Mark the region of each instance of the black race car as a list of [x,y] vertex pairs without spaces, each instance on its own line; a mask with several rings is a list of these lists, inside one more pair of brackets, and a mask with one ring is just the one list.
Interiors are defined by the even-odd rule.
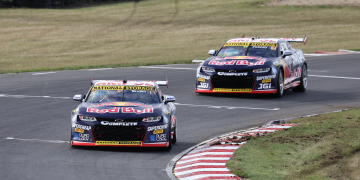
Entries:
[[176,115],[175,117],[176,108],[174,104],[175,96],[163,95],[158,85],[167,85],[167,81],[150,81],[118,80],[93,80],[92,85],[89,91],[86,95],[75,95],[73,99],[81,103],[71,114],[71,146],[114,146],[137,147],[162,147],[168,150],[172,148],[172,143],[176,143]]
[[206,60],[193,60],[193,62],[200,62],[197,72],[195,92],[198,93],[243,93],[266,94],[275,94],[275,96],[280,97],[283,95],[283,90],[290,89],[301,92],[305,91],[307,87],[307,64],[302,50],[292,48],[289,42],[303,42],[305,45],[307,41],[306,35],[304,38],[238,38],[228,40],[218,51],[210,49],[209,53],[212,57]]

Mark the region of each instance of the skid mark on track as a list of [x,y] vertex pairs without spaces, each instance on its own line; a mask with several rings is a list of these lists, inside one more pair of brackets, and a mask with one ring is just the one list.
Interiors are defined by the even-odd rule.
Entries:
[[25,139],[10,137],[4,138],[7,140],[12,140],[27,141],[35,141],[40,142],[55,143],[70,143],[69,141],[55,140],[49,140],[33,139]]
[[201,105],[187,104],[173,103],[176,105],[183,106],[200,107],[214,108],[219,109],[219,108],[234,109],[246,109],[261,110],[265,110],[276,111],[281,109],[279,108],[262,108],[246,107],[241,107],[225,106],[221,106],[205,105]]

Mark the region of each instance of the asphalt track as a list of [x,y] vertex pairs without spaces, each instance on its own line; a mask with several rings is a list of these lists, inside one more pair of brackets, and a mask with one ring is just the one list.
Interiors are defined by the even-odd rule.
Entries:
[[[296,93],[291,91],[285,91],[283,97],[279,99],[263,95],[200,95],[194,93],[196,64],[158,66],[154,68],[133,67],[109,69],[62,71],[42,74],[34,73],[6,74],[0,74],[0,179],[9,180],[17,179],[55,180],[72,179],[80,180],[99,179],[103,180],[112,179],[168,179],[165,169],[168,162],[176,155],[186,149],[200,142],[224,133],[256,126],[271,120],[323,112],[332,110],[359,107],[360,93],[360,55],[340,55],[342,56],[308,57],[309,79],[308,90],[304,93]],[[90,81],[93,76],[97,79],[123,79],[164,80],[166,76],[169,80],[169,88],[161,88],[165,94],[174,95],[177,100],[178,136],[178,143],[174,145],[172,152],[164,152],[149,148],[145,149],[127,148],[71,148],[68,142],[70,134],[70,111],[76,108],[77,103],[70,98],[75,94],[86,93],[90,85]]]

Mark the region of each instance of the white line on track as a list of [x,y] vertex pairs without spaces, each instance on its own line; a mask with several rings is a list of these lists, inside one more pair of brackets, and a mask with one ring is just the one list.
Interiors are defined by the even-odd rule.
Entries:
[[347,79],[360,80],[360,78],[350,77],[345,77],[335,76],[331,76],[317,75],[309,75],[307,76],[319,77],[332,78],[343,79]]
[[193,70],[197,70],[197,68],[186,68],[172,67],[167,67],[163,66],[165,67],[153,66],[139,66],[139,68],[153,68],[158,69],[156,68],[161,69],[178,69]]
[[0,94],[0,97],[6,97],[21,98],[48,98],[63,99],[71,99],[71,97],[58,97],[42,96],[37,96],[21,95],[14,95],[4,94]]
[[173,103],[176,105],[184,106],[199,107],[203,107],[214,108],[218,109],[220,108],[235,109],[246,109],[261,110],[265,110],[276,111],[281,109],[279,108],[275,108],[271,109],[267,108],[261,108],[245,107],[239,107],[225,106],[221,106],[205,105],[201,105],[187,104]]
[[35,73],[31,75],[37,75],[50,74],[57,73],[55,72],[46,72],[42,73]]
[[93,71],[104,70],[115,69],[113,68],[100,68],[98,69],[88,69],[88,71]]
[[55,140],[48,140],[32,139],[23,139],[11,137],[8,137],[4,139],[10,140],[14,140],[27,141],[36,141],[41,142],[56,143],[70,143],[69,141]]

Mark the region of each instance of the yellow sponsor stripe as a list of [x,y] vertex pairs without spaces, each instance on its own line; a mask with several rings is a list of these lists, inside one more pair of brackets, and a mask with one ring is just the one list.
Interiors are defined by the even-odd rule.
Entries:
[[142,141],[96,141],[95,145],[140,145],[140,146],[142,145]]
[[221,88],[215,88],[214,87],[213,92],[252,92],[252,89],[248,88],[239,89],[235,89]]
[[254,42],[234,42],[230,43],[227,43],[223,46],[266,46],[277,47],[277,43],[270,43]]
[[205,82],[205,79],[203,78],[198,78],[198,81]]
[[263,82],[261,83],[266,83],[271,82],[271,79],[265,79],[261,81]]
[[84,133],[84,130],[83,129],[75,128],[75,132]]
[[155,130],[154,129],[153,134],[158,134],[163,133],[163,129],[158,129],[160,130]]

